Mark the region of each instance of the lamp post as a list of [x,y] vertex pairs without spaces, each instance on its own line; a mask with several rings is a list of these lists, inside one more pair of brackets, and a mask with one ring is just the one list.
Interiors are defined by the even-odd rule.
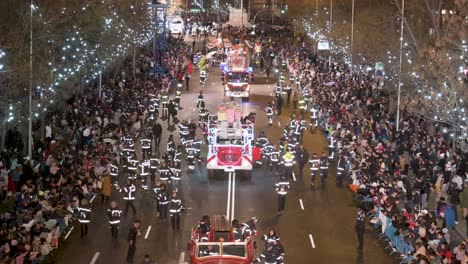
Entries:
[[32,101],[33,79],[33,10],[34,12],[33,0],[30,0],[30,40],[29,61],[30,65],[29,70],[29,95],[28,120],[28,152],[28,156],[32,161],[32,143],[33,145],[32,138]]
[[350,70],[350,75],[352,79],[353,71],[353,56],[354,52],[353,48],[354,32],[354,13],[355,4],[354,0],[352,0],[352,19],[351,36],[351,53]]
[[400,115],[400,110],[401,92],[401,88],[402,82],[401,84],[402,66],[402,58],[403,50],[404,30],[404,18],[405,4],[405,0],[402,0],[401,17],[400,41],[399,68],[398,80],[397,101],[397,110],[396,127],[396,131],[399,131]]

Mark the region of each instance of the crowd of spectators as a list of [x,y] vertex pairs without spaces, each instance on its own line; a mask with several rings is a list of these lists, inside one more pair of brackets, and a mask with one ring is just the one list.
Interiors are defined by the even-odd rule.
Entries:
[[167,58],[167,72],[155,79],[152,72],[153,62],[151,50],[142,49],[135,61],[135,72],[131,58],[125,63],[129,67],[111,76],[103,87],[101,97],[97,96],[95,87],[89,87],[89,90],[76,92],[65,104],[65,108],[55,112],[47,121],[44,128],[44,138],[34,142],[34,152],[32,157],[25,157],[14,152],[20,150],[17,146],[11,145],[8,151],[2,151],[0,167],[1,173],[0,184],[2,207],[0,218],[0,263],[39,263],[59,246],[59,238],[68,232],[77,221],[77,207],[83,199],[91,201],[107,201],[112,191],[109,163],[119,163],[119,151],[122,147],[121,136],[136,136],[146,121],[147,107],[150,98],[149,94],[168,92],[175,83],[178,72],[185,70],[188,62],[189,50],[181,39],[170,37]]

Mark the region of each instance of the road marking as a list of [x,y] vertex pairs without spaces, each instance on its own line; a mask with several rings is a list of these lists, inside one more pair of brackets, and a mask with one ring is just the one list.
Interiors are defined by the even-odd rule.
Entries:
[[233,172],[232,175],[233,176],[232,179],[232,198],[231,215],[231,220],[234,220],[234,216],[235,202],[235,172]]
[[97,195],[95,195],[91,198],[90,203],[94,203],[93,202]]
[[279,127],[281,127],[280,121],[277,121]]
[[299,199],[300,206],[303,211],[304,209],[304,207],[302,199]]
[[149,235],[151,228],[151,226],[149,226],[145,235],[144,239],[147,239]]
[[71,227],[71,228],[67,233],[64,239],[66,240],[69,236],[70,235],[74,228],[74,226]]
[[95,264],[100,254],[100,252],[96,252],[90,263],[91,264]]
[[231,182],[232,176],[231,172],[229,172],[228,189],[227,207],[227,211],[226,214],[228,221],[230,218],[230,214],[231,198]]
[[294,172],[292,172],[293,179],[296,183],[296,177]]
[[184,263],[185,257],[185,252],[181,252],[179,257],[178,264],[184,264],[185,262]]
[[312,234],[309,234],[309,238],[311,243],[312,248],[316,249],[314,248],[316,248],[314,240]]

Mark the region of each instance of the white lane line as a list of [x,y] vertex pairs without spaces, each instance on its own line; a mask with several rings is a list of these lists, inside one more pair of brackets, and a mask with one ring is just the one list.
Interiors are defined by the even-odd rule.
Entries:
[[230,214],[231,198],[231,181],[232,175],[230,171],[229,173],[228,190],[227,206],[227,210],[226,213],[227,219],[230,219]]
[[314,248],[316,248],[314,240],[312,234],[309,234],[309,238],[311,243],[312,248],[316,249]]
[[91,198],[90,203],[94,203],[93,202],[97,195],[95,195]]
[[292,174],[294,182],[296,182],[296,180],[297,180],[294,172],[292,172]]
[[144,239],[147,239],[149,235],[151,228],[151,226],[149,226],[145,235]]
[[280,121],[277,122],[279,127],[281,127]]
[[95,264],[100,254],[100,252],[96,252],[90,263],[91,264]]
[[185,262],[184,263],[185,259],[185,252],[181,252],[178,260],[178,264],[184,264]]
[[300,206],[303,211],[304,209],[304,207],[302,199],[299,199]]
[[71,227],[71,228],[67,233],[64,239],[66,240],[69,236],[70,235],[74,228],[74,226]]
[[234,216],[235,202],[235,182],[236,184],[235,177],[235,172],[233,172],[232,175],[233,176],[232,179],[232,197],[231,214],[231,219],[230,219],[231,221],[234,220]]

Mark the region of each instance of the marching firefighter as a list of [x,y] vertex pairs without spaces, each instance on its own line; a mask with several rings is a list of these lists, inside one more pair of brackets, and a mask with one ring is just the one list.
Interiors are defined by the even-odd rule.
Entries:
[[200,71],[200,85],[205,86],[205,82],[207,77],[207,73],[206,70],[202,69]]
[[317,106],[313,105],[310,108],[310,130],[312,130],[314,128],[318,127],[318,113],[319,111]]
[[167,143],[167,145],[166,150],[169,157],[169,161],[170,163],[173,159],[175,154],[175,144],[172,133],[171,135],[170,133]]
[[147,132],[146,130],[142,138],[140,141],[142,151],[142,155],[144,158],[148,156],[151,152],[151,149],[152,135],[149,130]]
[[175,106],[176,110],[181,110],[180,104],[181,96],[182,94],[180,90],[176,90],[176,92],[175,96],[173,100],[173,102]]
[[81,238],[83,238],[88,232],[88,224],[90,223],[91,215],[91,208],[87,199],[82,199],[81,201],[81,205],[78,206],[79,217],[78,218],[80,224]]
[[299,110],[302,117],[304,115],[307,108],[306,101],[304,98],[304,94],[303,96],[302,94],[298,102],[299,108]]
[[161,188],[162,184],[160,180],[157,180],[154,186],[153,185],[153,190],[156,203],[157,215],[158,217],[160,212],[159,201],[159,195]]
[[148,190],[147,179],[150,172],[151,163],[149,159],[147,158],[140,163],[140,174],[141,186],[143,191],[147,191]]
[[169,97],[166,92],[163,92],[161,96],[162,113],[163,118],[164,117],[168,117],[168,111]]
[[122,212],[118,207],[116,202],[112,201],[109,208],[107,210],[108,221],[110,226],[112,238],[112,240],[118,240],[119,232],[120,219]]
[[188,144],[185,150],[186,150],[186,158],[188,166],[189,171],[193,171],[195,168],[195,150],[192,145],[194,145],[191,143],[189,144]]
[[278,82],[277,82],[274,87],[275,96],[278,97],[278,96],[282,96],[282,88],[280,83]]
[[282,176],[280,180],[280,181],[275,184],[276,190],[278,197],[278,214],[282,214],[284,211],[286,198],[287,192],[289,188],[290,184],[288,180],[287,181],[285,176]]
[[285,91],[287,103],[289,107],[290,104],[290,100],[292,91],[292,88],[290,84],[286,85],[283,89]]
[[160,211],[158,223],[166,223],[167,221],[167,217],[169,198],[167,192],[166,184],[162,183],[157,197]]
[[280,152],[277,145],[274,145],[272,150],[270,151],[269,160],[270,172],[275,172],[275,174],[278,174],[279,170],[278,165],[280,161]]
[[319,160],[319,164],[321,177],[321,181],[322,185],[324,185],[326,184],[326,180],[328,176],[328,158],[327,156],[323,151],[322,155]]
[[345,176],[346,172],[345,173],[347,160],[346,156],[341,155],[338,161],[337,166],[337,170],[336,183],[338,184],[342,184],[343,176]]
[[193,140],[192,145],[195,151],[195,156],[196,160],[200,163],[202,161],[201,156],[201,146],[203,142],[202,141],[197,139],[198,138],[194,138],[194,142]]
[[335,149],[336,140],[334,136],[335,133],[333,131],[330,136],[330,142],[328,146],[329,150],[329,157],[327,157],[331,160],[333,160],[334,159]]
[[159,170],[160,180],[164,182],[165,183],[169,180],[170,174],[170,169],[169,165],[166,160],[162,160],[161,166],[160,166]]
[[199,107],[202,103],[202,101],[204,105],[204,97],[203,92],[204,91],[200,90],[197,100],[197,108],[199,108]]
[[135,180],[137,175],[137,171],[139,164],[138,166],[138,161],[135,155],[132,155],[128,160],[129,165],[128,166],[127,171],[128,169],[128,179],[131,180]]
[[203,127],[204,124],[208,119],[209,112],[208,111],[205,107],[205,103],[203,101],[200,105],[199,114],[199,118],[198,125],[199,127]]
[[273,109],[273,108],[271,103],[270,102],[266,108],[266,113],[268,118],[268,122],[269,126],[272,126]]
[[185,209],[182,204],[182,201],[178,198],[177,193],[178,192],[173,192],[172,195],[170,202],[169,209],[171,217],[171,225],[173,230],[176,230],[174,229],[180,230],[180,219],[181,211]]
[[174,153],[173,161],[175,162],[179,162],[179,163],[181,162],[182,154],[182,146],[180,145],[178,145]]
[[150,165],[149,171],[150,175],[151,184],[154,186],[156,178],[156,176],[158,172],[159,163],[159,159],[156,156],[156,154],[153,154],[151,158],[149,159]]
[[118,164],[116,159],[113,153],[113,157],[109,165],[109,168],[110,174],[112,177],[112,182],[115,184],[117,180],[117,177],[119,173],[119,164]]
[[128,211],[129,207],[131,207],[133,212],[133,215],[136,215],[136,209],[134,205],[135,196],[136,188],[132,180],[129,180],[127,184],[123,189],[119,189],[119,192],[123,192],[124,193],[124,197],[123,198],[126,204],[125,205],[124,216]]
[[181,178],[181,173],[180,162],[178,161],[174,161],[173,164],[170,169],[171,180],[173,184],[173,187],[177,188]]
[[320,160],[317,154],[315,153],[314,152],[310,160],[309,161],[310,165],[311,181],[311,187],[313,188],[315,185],[315,180],[318,174]]

